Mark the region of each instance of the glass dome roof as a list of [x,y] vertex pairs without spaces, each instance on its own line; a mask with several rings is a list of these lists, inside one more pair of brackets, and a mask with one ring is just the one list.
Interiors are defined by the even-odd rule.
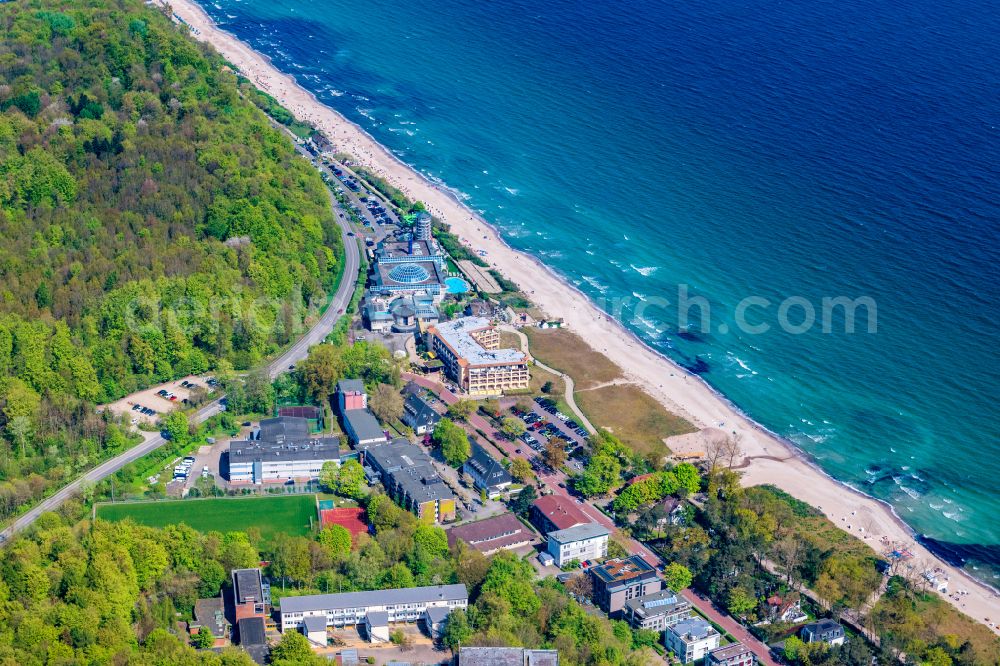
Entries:
[[418,264],[410,263],[403,263],[391,269],[388,274],[389,278],[398,283],[411,284],[418,284],[428,280],[430,276],[427,270]]

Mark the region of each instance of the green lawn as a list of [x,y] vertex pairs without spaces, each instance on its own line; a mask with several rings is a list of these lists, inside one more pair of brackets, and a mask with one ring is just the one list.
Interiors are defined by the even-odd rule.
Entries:
[[97,516],[102,519],[116,521],[130,518],[140,524],[158,528],[171,524],[184,523],[200,532],[217,531],[224,532],[237,530],[242,531],[252,527],[259,529],[265,542],[279,532],[300,536],[310,534],[310,517],[315,521],[315,495],[299,495],[229,498],[215,498],[107,504],[98,505]]

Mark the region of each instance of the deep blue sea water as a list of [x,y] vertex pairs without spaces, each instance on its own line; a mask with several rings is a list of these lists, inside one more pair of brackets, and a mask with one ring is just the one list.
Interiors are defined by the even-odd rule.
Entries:
[[[1000,537],[1000,411],[996,316],[1000,285],[1000,11],[982,1],[885,3],[874,0],[814,0],[807,2],[641,0],[628,3],[367,0],[205,0],[205,8],[221,25],[266,54],[324,101],[370,132],[405,161],[457,191],[516,247],[539,256],[656,348],[693,369],[761,423],[796,442],[834,476],[890,503],[915,530],[982,561],[995,559]],[[870,297],[877,305],[877,333],[832,331],[741,333],[734,320],[736,304],[750,295],[768,298],[772,307],[752,309],[751,322],[776,323],[779,302],[797,295],[821,311],[822,297]],[[679,331],[677,307],[659,307],[664,297],[676,305],[680,283],[712,304],[709,332]],[[804,310],[797,304],[788,317],[798,324]]]

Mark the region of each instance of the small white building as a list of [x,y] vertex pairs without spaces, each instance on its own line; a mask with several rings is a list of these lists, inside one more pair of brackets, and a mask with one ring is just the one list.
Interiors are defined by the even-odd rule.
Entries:
[[595,523],[587,523],[548,533],[547,550],[557,566],[561,567],[573,560],[582,561],[594,559],[599,559],[607,556],[610,533],[606,528]]
[[681,662],[686,664],[703,659],[707,653],[720,646],[720,634],[706,621],[698,616],[682,621],[667,629],[664,634],[664,641],[668,650],[672,651]]
[[302,631],[311,644],[318,647],[327,647],[327,628],[325,618],[319,617],[309,617],[304,619],[302,627]]
[[375,643],[381,643],[390,641],[389,620],[388,612],[382,611],[369,611],[365,617],[365,626],[370,642]]

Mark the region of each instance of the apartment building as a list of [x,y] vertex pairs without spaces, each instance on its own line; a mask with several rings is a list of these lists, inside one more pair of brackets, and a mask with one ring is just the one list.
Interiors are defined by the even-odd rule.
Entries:
[[648,629],[661,632],[690,616],[692,612],[692,606],[689,601],[682,596],[667,589],[627,600],[622,611],[622,618],[634,628]]
[[623,610],[627,601],[660,591],[662,587],[662,581],[658,578],[656,570],[639,555],[633,555],[627,558],[617,558],[609,560],[600,565],[589,569],[593,584],[593,598],[596,604],[610,616],[615,617]]
[[601,525],[594,523],[587,523],[556,531],[548,533],[547,551],[553,559],[556,566],[561,567],[574,560],[579,562],[606,557],[610,532]]
[[355,625],[363,625],[376,630],[377,638],[383,634],[382,629],[392,623],[423,621],[428,627],[441,624],[441,611],[449,612],[458,608],[466,608],[468,604],[468,593],[465,584],[454,584],[423,587],[287,597],[281,598],[280,625],[282,632],[301,629],[306,626],[306,618],[324,618],[327,626],[340,627]]
[[370,468],[375,479],[381,481],[387,492],[398,504],[422,518],[432,518],[437,523],[449,522],[455,519],[456,509],[456,497],[437,473],[430,458],[424,450],[403,439],[397,439],[392,442],[369,447],[364,452],[364,464]]
[[690,663],[701,660],[712,650],[720,646],[720,634],[706,621],[700,617],[693,617],[682,621],[667,629],[664,635],[664,641],[667,648],[684,664]]

